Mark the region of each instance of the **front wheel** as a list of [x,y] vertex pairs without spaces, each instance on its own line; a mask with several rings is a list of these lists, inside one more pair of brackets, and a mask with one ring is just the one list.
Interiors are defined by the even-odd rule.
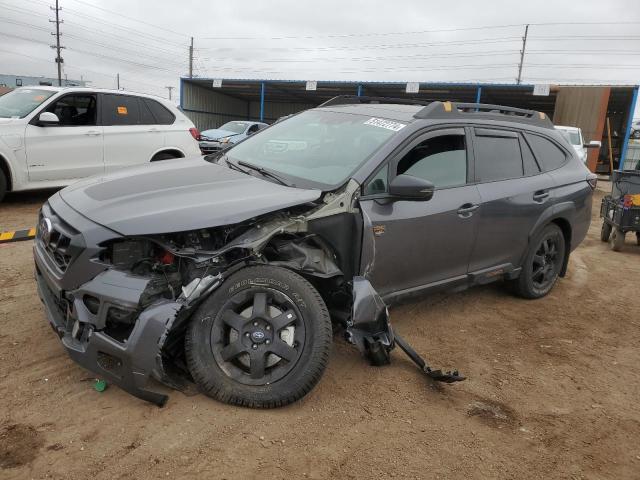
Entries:
[[190,373],[205,394],[226,403],[255,408],[274,408],[294,402],[308,393],[320,379],[328,362],[332,336],[330,317],[323,301],[316,289],[300,275],[286,269],[272,266],[256,266],[242,269],[231,276],[195,312],[185,336],[185,352]]
[[562,230],[556,224],[549,224],[533,239],[523,265],[520,276],[513,283],[515,293],[524,298],[533,299],[540,298],[548,294],[555,284],[559,275],[564,259],[566,246]]

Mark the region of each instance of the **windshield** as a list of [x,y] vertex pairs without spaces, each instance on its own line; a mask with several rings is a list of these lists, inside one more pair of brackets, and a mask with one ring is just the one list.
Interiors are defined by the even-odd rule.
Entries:
[[229,160],[246,162],[275,172],[279,175],[290,179],[290,183],[297,185],[303,183],[316,188],[328,189],[341,185],[366,160],[398,131],[403,128],[405,124],[394,121],[358,115],[320,110],[309,110],[277,123],[240,143],[228,151]]
[[218,128],[221,130],[229,131],[238,134],[243,133],[246,127],[246,124],[242,122],[237,122],[233,121],[225,124]]
[[0,97],[0,117],[5,118],[23,118],[30,113],[50,97],[56,93],[55,91],[36,89],[19,89],[8,93]]

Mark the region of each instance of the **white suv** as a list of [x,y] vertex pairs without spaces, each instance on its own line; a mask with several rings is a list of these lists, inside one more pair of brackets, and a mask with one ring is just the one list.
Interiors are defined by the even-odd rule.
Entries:
[[122,167],[153,161],[201,155],[197,141],[199,134],[191,121],[171,103],[156,97],[113,90],[81,88],[27,87],[17,89],[0,97],[0,201],[7,191],[14,191],[64,186],[89,175],[109,173]]

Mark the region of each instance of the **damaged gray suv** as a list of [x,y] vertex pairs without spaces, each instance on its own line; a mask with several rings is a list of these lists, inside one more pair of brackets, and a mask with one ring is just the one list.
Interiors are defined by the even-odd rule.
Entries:
[[390,351],[398,344],[432,379],[450,382],[464,379],[459,373],[434,370],[391,328],[387,306],[400,299],[441,289],[456,290],[501,279],[522,297],[533,299],[546,295],[566,270],[570,251],[582,241],[589,227],[595,179],[543,113],[499,106],[442,102],[425,104],[361,97],[336,97],[319,107],[294,115],[215,155],[188,161],[156,163],[88,179],[54,194],[42,208],[34,248],[38,289],[50,322],[71,357],[82,366],[136,396],[162,406],[168,397],[153,390],[150,378],[180,390],[194,382],[206,394],[224,402],[251,407],[279,407],[301,398],[317,384],[328,362],[333,329],[339,329],[375,365],[388,363]]

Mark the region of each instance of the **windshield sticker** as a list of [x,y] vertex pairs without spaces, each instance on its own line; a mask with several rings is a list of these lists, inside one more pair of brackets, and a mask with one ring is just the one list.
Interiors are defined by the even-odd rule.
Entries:
[[399,131],[407,125],[389,120],[374,117],[363,123],[366,125],[370,125],[391,130],[396,132]]
[[128,113],[127,107],[125,106],[118,106],[117,109],[117,113],[120,115],[127,115]]

